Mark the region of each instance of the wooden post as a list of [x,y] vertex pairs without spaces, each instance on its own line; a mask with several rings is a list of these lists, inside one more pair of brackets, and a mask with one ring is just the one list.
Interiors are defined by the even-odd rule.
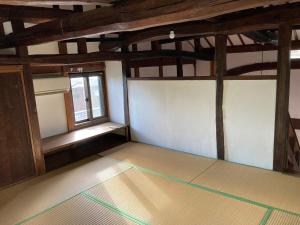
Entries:
[[275,171],[282,171],[285,169],[287,160],[288,136],[288,124],[289,126],[288,117],[289,98],[290,78],[290,63],[291,37],[292,27],[288,24],[281,24],[279,27],[278,55],[277,80],[276,110],[275,126],[274,145],[274,154],[273,167]]
[[[131,77],[131,67],[130,69],[128,60],[124,59],[126,60],[122,60],[122,68],[123,86],[124,104],[124,117],[126,128],[126,139],[127,141],[131,141],[130,126],[129,108],[128,95],[128,91],[127,78]],[[126,46],[122,47],[122,52],[128,52],[128,48],[129,47]]]
[[[161,46],[159,42],[160,41],[152,41],[151,44],[151,50],[158,51],[162,50],[161,49]],[[159,65],[158,63],[159,69],[159,77],[161,77],[162,79],[163,75],[163,64],[162,60],[159,60]]]
[[[138,78],[139,76],[140,78],[140,74],[139,67],[135,67],[134,70],[134,77]],[[132,51],[136,51],[134,52],[138,51],[137,44],[132,44]]]
[[215,37],[215,62],[216,68],[215,66],[216,82],[216,131],[217,147],[217,151],[218,159],[220,159],[224,160],[225,151],[224,146],[224,138],[223,117],[223,78],[226,73],[227,68],[226,61],[226,51],[227,39],[227,35],[219,34],[218,33]]
[[[177,77],[183,77],[183,71],[182,56],[181,58],[180,56],[176,58],[177,72]],[[181,41],[176,41],[175,43],[176,51],[182,51],[182,45]]]
[[[36,174],[39,175],[45,173],[45,166],[44,157],[42,151],[40,131],[37,112],[35,97],[34,92],[33,81],[32,77],[31,68],[29,64],[23,66],[24,87],[26,94],[25,98],[26,98],[28,110],[29,128],[31,136],[31,141],[33,154],[35,165]],[[11,20],[13,31],[15,32],[19,32],[25,29],[23,21],[19,20]],[[20,46],[16,48],[16,52],[18,56],[23,57],[28,56],[28,51],[27,46]]]

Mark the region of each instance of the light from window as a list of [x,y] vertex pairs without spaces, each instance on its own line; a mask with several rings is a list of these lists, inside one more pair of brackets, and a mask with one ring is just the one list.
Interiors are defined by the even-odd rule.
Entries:
[[293,59],[300,59],[300,50],[291,50],[291,54],[290,58]]
[[93,120],[101,117],[105,116],[105,109],[102,80],[101,76],[93,74],[81,74],[83,75],[77,74],[71,77],[71,84],[74,113],[75,123],[80,123]]

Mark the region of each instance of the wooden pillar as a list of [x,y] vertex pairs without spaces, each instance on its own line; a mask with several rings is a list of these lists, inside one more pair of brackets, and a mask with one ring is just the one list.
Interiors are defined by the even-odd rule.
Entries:
[[[182,57],[178,56],[176,59],[177,71],[177,77],[183,77],[183,70]],[[175,43],[176,51],[180,52],[182,49],[182,43],[180,41],[176,41]]]
[[[200,53],[200,51],[201,51],[203,47],[202,47],[200,38],[195,38],[194,41],[194,48],[196,53]],[[194,76],[197,76],[197,60],[195,60],[194,67]]]
[[[127,78],[130,78],[131,76],[131,69],[130,69],[128,60],[124,59],[123,61],[122,59],[122,70],[123,86],[124,104],[124,119],[126,127],[126,139],[127,141],[131,141],[130,126],[129,108],[128,95],[128,89]],[[128,48],[127,46],[123,46],[122,48],[122,52],[128,52]]]
[[286,24],[281,24],[279,27],[278,55],[277,81],[276,107],[275,129],[274,142],[274,154],[273,167],[275,171],[282,171],[285,169],[287,160],[288,136],[288,124],[289,126],[288,117],[289,98],[290,80],[290,61],[291,39],[291,35],[292,29],[290,25]]
[[[134,70],[134,77],[138,78],[139,76],[140,78],[140,74],[139,67],[135,67]],[[137,44],[132,44],[132,51],[136,51],[134,52],[138,51]]]
[[[35,166],[36,174],[39,175],[45,173],[45,166],[44,157],[42,151],[40,131],[37,112],[36,104],[33,85],[33,81],[32,77],[31,68],[29,64],[25,64],[27,65],[23,65],[24,88],[25,90],[26,96],[25,96],[27,103],[28,117],[32,148]],[[12,26],[14,32],[19,32],[25,29],[23,21],[19,20],[11,20]],[[25,57],[28,56],[28,51],[27,46],[18,46],[16,49],[16,54],[21,57]]]
[[218,33],[215,37],[215,63],[216,85],[216,131],[217,147],[217,151],[218,159],[220,159],[224,160],[225,151],[224,144],[224,138],[223,117],[223,78],[226,73],[227,69],[226,60],[226,51],[227,39],[227,35],[219,34]]
[[[155,51],[159,51],[161,50],[161,46],[159,42],[160,41],[152,41],[151,44],[151,49]],[[158,66],[159,66],[159,77],[162,78],[163,76],[163,62],[161,59]]]

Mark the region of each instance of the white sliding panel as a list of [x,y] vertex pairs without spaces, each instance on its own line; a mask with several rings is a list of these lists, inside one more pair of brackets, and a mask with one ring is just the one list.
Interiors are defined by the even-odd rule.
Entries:
[[215,96],[216,88],[215,81],[211,80],[195,80],[189,81],[185,80],[170,80],[156,81],[128,80],[129,98],[129,104],[132,140],[136,141],[195,154],[215,158],[217,157],[216,144],[215,105]]
[[276,80],[226,80],[224,83],[224,125],[225,147],[225,160],[268,169],[273,169],[274,128],[275,120],[276,90]]

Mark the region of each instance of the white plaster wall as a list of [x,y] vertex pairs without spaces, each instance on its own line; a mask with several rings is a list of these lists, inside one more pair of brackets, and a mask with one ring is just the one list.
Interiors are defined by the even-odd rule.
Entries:
[[226,160],[243,164],[269,169],[273,169],[273,157],[274,135],[275,112],[276,94],[276,80],[226,80],[224,83],[224,106],[223,104],[224,116],[225,156]]
[[41,134],[42,139],[43,138],[59,134],[64,133],[68,131],[67,124],[66,112],[63,92],[58,94],[46,95],[40,96],[36,96],[36,102],[39,122]]
[[113,122],[124,124],[124,102],[122,74],[122,66],[121,62],[115,61],[107,61],[105,62],[106,68],[106,72],[107,92],[108,98],[109,112],[110,120]]
[[129,94],[129,102],[131,129],[132,139],[136,141],[191,153],[209,157],[216,158],[216,141],[215,134],[216,130],[215,125],[215,81],[196,80],[192,81],[151,81],[131,80],[128,82]]

